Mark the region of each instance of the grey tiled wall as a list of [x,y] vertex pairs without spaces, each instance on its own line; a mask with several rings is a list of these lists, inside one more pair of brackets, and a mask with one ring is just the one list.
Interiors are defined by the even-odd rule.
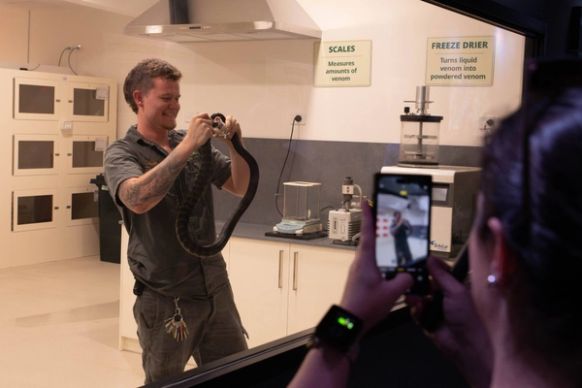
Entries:
[[[373,174],[379,171],[382,166],[397,164],[398,158],[399,144],[391,144],[347,142],[293,140],[281,182],[300,180],[322,182],[320,202],[321,208],[331,207],[338,208],[341,201],[341,187],[344,177],[351,176],[356,184],[360,185],[365,195],[371,198],[372,192]],[[288,148],[289,140],[277,139],[245,138],[244,142],[245,146],[258,162],[260,170],[260,184],[254,201],[240,221],[243,222],[273,225],[281,220],[275,205],[275,197],[277,182]],[[440,146],[440,164],[448,165],[478,166],[480,161],[480,147],[448,146]],[[228,194],[215,190],[215,212],[217,221],[228,219],[238,204],[238,199]],[[280,191],[279,207],[282,211],[282,197],[283,187]],[[321,214],[322,220],[327,220],[328,209]],[[220,142],[216,142],[216,147],[225,150]]]

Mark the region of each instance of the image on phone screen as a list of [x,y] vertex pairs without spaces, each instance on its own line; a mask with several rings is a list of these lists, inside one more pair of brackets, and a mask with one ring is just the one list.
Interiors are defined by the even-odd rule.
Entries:
[[376,256],[377,264],[381,272],[388,276],[392,275],[396,272],[405,271],[413,273],[422,270],[429,254],[430,220],[430,210],[432,189],[431,176],[378,174],[375,181],[376,245]]

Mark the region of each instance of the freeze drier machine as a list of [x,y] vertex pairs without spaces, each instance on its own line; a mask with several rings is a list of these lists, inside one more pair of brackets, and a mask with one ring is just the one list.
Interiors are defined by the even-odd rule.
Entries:
[[475,167],[445,166],[440,165],[430,168],[419,167],[387,166],[381,169],[381,173],[428,175],[432,176],[433,186],[431,213],[431,222],[430,245],[431,253],[444,258],[454,258],[468,238],[475,212],[476,197],[479,189],[480,173],[480,168]]

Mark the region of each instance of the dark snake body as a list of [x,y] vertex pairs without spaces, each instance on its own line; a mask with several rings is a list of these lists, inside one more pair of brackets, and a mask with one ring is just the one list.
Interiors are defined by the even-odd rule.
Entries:
[[208,245],[201,245],[191,237],[188,231],[188,225],[191,212],[195,208],[199,201],[212,176],[212,151],[210,139],[199,150],[201,161],[200,169],[194,180],[191,190],[182,203],[178,211],[175,227],[178,240],[184,249],[192,255],[200,257],[206,257],[214,255],[220,252],[227,243],[237,223],[252,201],[257,191],[259,180],[259,170],[257,162],[249,152],[243,147],[239,137],[235,134],[232,138],[231,141],[236,151],[243,159],[249,167],[250,177],[247,191],[229,221],[224,224],[220,233],[216,241]]

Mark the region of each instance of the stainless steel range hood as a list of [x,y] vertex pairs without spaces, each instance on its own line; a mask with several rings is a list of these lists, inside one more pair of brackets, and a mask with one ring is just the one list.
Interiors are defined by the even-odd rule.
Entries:
[[228,41],[261,40],[321,38],[321,32],[317,26],[298,3],[294,0],[161,0],[125,27],[126,34],[157,38],[179,42],[205,42]]

